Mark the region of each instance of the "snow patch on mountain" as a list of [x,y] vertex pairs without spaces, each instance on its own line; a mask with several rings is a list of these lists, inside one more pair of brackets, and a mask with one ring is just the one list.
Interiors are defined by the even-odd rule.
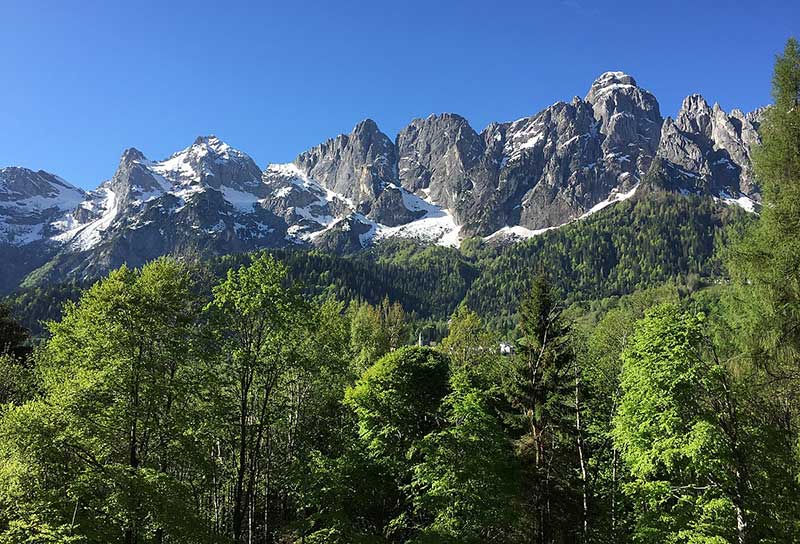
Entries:
[[409,210],[415,212],[425,212],[420,218],[400,226],[390,227],[383,225],[375,224],[373,240],[377,241],[392,237],[408,238],[450,247],[458,247],[460,243],[460,229],[450,211],[435,204],[430,199],[424,199],[400,187],[404,206]]
[[35,242],[44,238],[50,223],[57,217],[74,208],[83,200],[85,193],[59,177],[43,171],[36,172],[20,167],[0,168],[0,241],[20,246]]
[[619,193],[614,189],[608,198],[600,202],[576,218],[559,225],[540,229],[528,229],[519,225],[513,226],[505,226],[484,238],[485,240],[489,241],[505,239],[528,239],[562,227],[584,219],[614,204],[632,198],[640,185],[638,184],[625,193]]
[[250,213],[254,211],[254,208],[260,200],[257,196],[251,193],[237,190],[227,186],[222,186],[221,191],[224,199],[234,207],[238,211],[242,213]]
[[505,238],[510,238],[529,239],[559,227],[551,227],[532,230],[518,225],[514,226],[510,226],[506,225],[497,231],[484,238],[488,241]]
[[100,214],[97,218],[87,223],[82,224],[78,223],[72,218],[64,218],[55,225],[68,229],[53,237],[54,240],[67,243],[76,250],[88,250],[97,245],[102,239],[102,235],[113,223],[121,211],[116,193],[110,187],[106,186],[100,188],[91,195],[91,200],[82,204],[83,209]]
[[726,204],[731,205],[736,205],[748,212],[755,213],[758,205],[753,199],[741,193],[738,197],[734,197],[723,191],[720,195],[720,200]]
[[626,200],[634,196],[640,184],[636,184],[632,189],[624,193],[620,193],[614,188],[608,198],[600,202],[578,217],[579,220],[588,217],[612,204]]

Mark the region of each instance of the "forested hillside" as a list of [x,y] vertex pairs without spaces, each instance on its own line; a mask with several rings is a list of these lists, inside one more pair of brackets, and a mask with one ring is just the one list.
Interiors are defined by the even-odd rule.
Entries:
[[[331,295],[342,301],[361,300],[376,304],[386,298],[399,303],[416,318],[443,322],[463,302],[485,317],[495,329],[503,330],[513,326],[520,292],[526,291],[533,273],[547,271],[564,302],[605,298],[667,283],[712,282],[724,277],[717,251],[733,231],[740,230],[752,219],[740,208],[718,202],[709,197],[688,197],[660,191],[652,191],[617,205],[599,214],[523,242],[496,244],[477,238],[465,240],[461,250],[404,240],[390,240],[355,254],[343,256],[318,251],[296,250],[273,250],[268,253],[286,265],[290,279],[297,281],[308,295]],[[63,300],[75,300],[85,284],[48,285],[20,290],[8,300],[25,325],[38,333],[40,321],[59,317]],[[251,257],[245,254],[220,257],[207,262],[212,274],[221,278],[230,269],[249,262]]]
[[[493,246],[481,239],[468,240],[460,251],[395,242],[347,257],[296,251],[261,252],[201,262],[164,256],[138,269],[122,267],[90,286],[72,285],[19,293],[16,310],[54,316],[56,298],[68,301],[37,344],[4,307],[0,317],[0,544],[11,543],[622,543],[790,543],[800,539],[800,49],[792,39],[774,64],[773,103],[760,126],[762,145],[754,150],[754,170],[765,203],[756,218],[713,201],[650,190],[605,212],[516,245]],[[424,324],[434,330],[435,345],[413,346]]]

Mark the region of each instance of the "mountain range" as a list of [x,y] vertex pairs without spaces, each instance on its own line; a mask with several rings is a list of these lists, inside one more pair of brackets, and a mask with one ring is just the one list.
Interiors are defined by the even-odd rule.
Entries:
[[352,252],[391,237],[405,237],[456,247],[463,238],[478,236],[493,240],[527,238],[585,217],[652,186],[678,193],[706,195],[753,210],[761,199],[751,169],[751,149],[760,142],[757,130],[765,110],[726,112],[697,94],[686,97],[675,119],[662,117],[656,97],[623,72],[606,72],[595,80],[585,97],[555,103],[535,115],[510,122],[492,123],[479,133],[463,117],[449,113],[414,120],[391,139],[370,119],[359,122],[349,134],[340,135],[303,152],[290,164],[271,164],[262,170],[250,157],[214,136],[205,136],[165,160],[151,161],[135,148],[124,150],[114,176],[87,193],[53,174],[16,167],[0,168],[0,291],[11,291],[21,283],[94,278],[125,263],[136,267],[160,255],[189,252],[217,255],[280,247],[315,247],[338,253]]

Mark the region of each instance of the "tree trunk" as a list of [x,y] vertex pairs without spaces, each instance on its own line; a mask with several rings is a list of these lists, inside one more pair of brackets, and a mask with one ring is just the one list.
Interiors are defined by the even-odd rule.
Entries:
[[576,360],[575,391],[576,432],[576,437],[579,459],[579,465],[581,476],[582,498],[582,533],[583,541],[587,543],[589,530],[588,493],[587,462],[585,449],[585,445],[582,434],[581,411],[579,389],[580,391],[580,378],[579,369]]
[[736,512],[737,524],[737,530],[738,544],[747,544],[748,540],[748,525],[745,512],[743,507],[737,504],[735,507]]
[[749,541],[749,525],[746,512],[745,503],[745,496],[747,484],[746,470],[737,468],[734,472],[736,480],[735,491],[735,495],[733,499],[736,514],[737,524],[737,538],[738,544],[747,544]]
[[611,507],[611,521],[612,541],[617,543],[617,470],[618,456],[616,447],[612,447],[612,470]]
[[247,401],[249,387],[243,384],[243,388],[240,394],[239,443],[237,475],[234,491],[233,534],[236,542],[241,542],[243,520],[244,486],[244,479],[247,468],[247,426],[248,410]]

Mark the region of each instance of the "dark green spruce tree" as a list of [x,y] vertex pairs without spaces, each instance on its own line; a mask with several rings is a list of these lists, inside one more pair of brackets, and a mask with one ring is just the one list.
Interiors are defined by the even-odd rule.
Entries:
[[522,299],[519,309],[519,336],[516,354],[508,359],[509,367],[505,375],[504,392],[510,407],[507,413],[507,422],[515,441],[517,455],[522,468],[521,510],[526,516],[523,538],[540,544],[579,538],[583,524],[578,469],[580,464],[576,439],[574,354],[570,341],[569,327],[563,322],[560,306],[554,297],[547,279],[541,274],[533,279],[531,290]]

